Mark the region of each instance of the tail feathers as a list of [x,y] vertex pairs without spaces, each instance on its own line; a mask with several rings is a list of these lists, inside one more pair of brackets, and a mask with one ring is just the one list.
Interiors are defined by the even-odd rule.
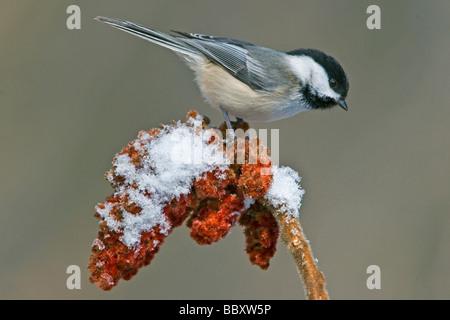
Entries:
[[190,56],[194,55],[198,55],[198,51],[191,48],[185,43],[180,41],[176,37],[151,29],[145,27],[134,23],[123,20],[113,19],[99,16],[94,19],[110,25],[116,28],[124,31],[133,35],[137,36],[146,40],[184,55]]

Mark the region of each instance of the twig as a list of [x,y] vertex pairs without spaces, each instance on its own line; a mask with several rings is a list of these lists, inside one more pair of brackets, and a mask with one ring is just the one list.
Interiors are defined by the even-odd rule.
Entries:
[[328,300],[329,298],[328,293],[325,287],[326,284],[324,275],[318,268],[308,241],[303,231],[299,221],[288,214],[281,208],[274,208],[272,207],[274,215],[280,228],[281,238],[286,245],[288,250],[294,259],[305,288],[305,294],[309,300]]

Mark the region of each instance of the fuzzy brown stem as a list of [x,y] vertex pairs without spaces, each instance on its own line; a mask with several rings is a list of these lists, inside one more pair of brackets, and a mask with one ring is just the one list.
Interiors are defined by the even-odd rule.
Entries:
[[305,294],[309,300],[328,300],[329,298],[328,293],[325,287],[325,278],[323,274],[319,269],[313,256],[311,248],[307,239],[304,234],[301,226],[298,220],[287,214],[282,210],[273,209],[273,212],[281,231],[281,237],[286,245],[296,264],[305,288]]

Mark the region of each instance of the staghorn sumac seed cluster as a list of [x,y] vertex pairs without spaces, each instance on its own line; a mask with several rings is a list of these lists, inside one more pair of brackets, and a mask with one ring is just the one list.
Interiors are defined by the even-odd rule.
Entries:
[[[90,281],[104,290],[111,290],[120,279],[129,280],[143,267],[150,263],[171,231],[184,223],[190,230],[190,236],[199,244],[204,245],[211,244],[225,237],[236,223],[243,226],[246,239],[246,251],[252,263],[264,269],[268,269],[270,260],[275,253],[279,230],[275,219],[270,209],[263,205],[273,181],[272,164],[266,148],[257,140],[234,141],[234,147],[231,151],[225,148],[225,141],[217,141],[217,137],[213,137],[208,118],[201,117],[196,111],[190,111],[185,123],[178,122],[147,131],[141,131],[136,140],[132,141],[115,156],[111,170],[107,172],[106,177],[116,191],[102,203],[97,205],[95,216],[100,219],[99,232],[92,246],[92,252],[89,263]],[[202,161],[192,162],[171,162],[179,149],[191,144],[200,149],[203,156]],[[240,150],[239,145],[244,148],[245,158],[249,159],[256,150],[263,151],[258,154],[256,163],[237,164],[233,161]],[[195,138],[205,135],[202,139],[189,143],[182,139]],[[255,142],[258,148],[249,148]]]

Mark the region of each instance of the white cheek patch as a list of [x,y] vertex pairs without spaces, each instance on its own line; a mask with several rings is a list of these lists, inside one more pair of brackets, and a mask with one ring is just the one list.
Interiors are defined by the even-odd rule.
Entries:
[[340,99],[340,95],[330,88],[328,81],[328,76],[324,68],[310,57],[304,56],[287,56],[287,62],[295,76],[299,78],[302,83],[309,84],[320,96],[324,96],[332,98],[337,100]]

